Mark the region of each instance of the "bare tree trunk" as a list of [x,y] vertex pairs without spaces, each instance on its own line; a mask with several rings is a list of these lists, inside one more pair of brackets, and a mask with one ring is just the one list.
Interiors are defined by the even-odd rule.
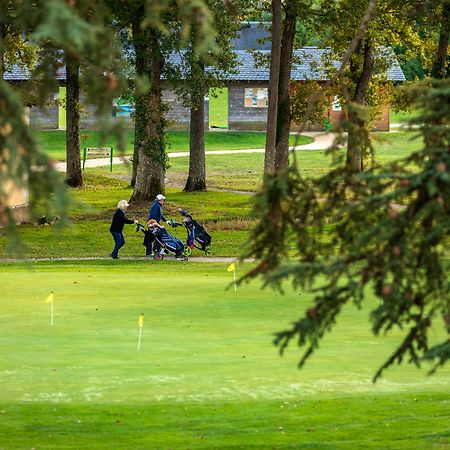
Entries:
[[432,72],[432,76],[435,78],[446,78],[449,72],[448,65],[449,64],[448,57],[448,45],[450,34],[450,1],[443,1],[443,8],[439,40],[436,57],[433,67]]
[[285,20],[282,37],[280,61],[279,89],[278,94],[277,122],[276,139],[275,166],[275,172],[279,173],[288,167],[289,161],[289,138],[291,117],[290,106],[290,85],[294,37],[295,33],[296,14],[294,1],[289,0],[286,5],[286,11]]
[[278,89],[280,69],[281,37],[281,0],[272,0],[272,32],[271,55],[270,74],[268,90],[268,110],[267,117],[266,140],[265,152],[264,169],[265,173],[274,173],[275,167],[276,137],[278,98]]
[[[346,166],[351,170],[359,172],[363,170],[363,151],[365,144],[364,133],[360,132],[366,125],[363,118],[357,112],[350,108],[349,113],[349,123],[346,162]],[[357,105],[364,105],[366,100],[367,93],[372,76],[375,56],[374,55],[374,47],[368,40],[364,40],[364,55],[362,71],[360,77],[358,78],[353,100]]]
[[66,52],[66,159],[67,163],[66,176],[66,183],[72,187],[82,187],[83,181],[81,167],[80,140],[79,134],[80,116],[80,109],[79,96],[80,92],[79,79],[79,62]]
[[[205,156],[204,133],[204,121],[205,117],[204,112],[204,83],[200,83],[198,91],[199,93],[195,101],[195,106],[192,106],[190,110],[190,148],[189,171],[188,178],[185,186],[184,191],[188,192],[195,191],[202,191],[206,190],[206,173]],[[200,64],[200,70],[204,70],[203,64]]]
[[160,77],[163,64],[163,58],[160,46],[158,32],[151,28],[141,29],[140,22],[135,22],[132,27],[133,31],[133,41],[136,53],[136,70],[139,75],[146,75],[150,82],[150,89],[148,93],[136,97],[135,102],[136,109],[135,116],[135,144],[138,150],[138,163],[136,171],[136,179],[132,196],[130,201],[152,201],[158,193],[164,193],[165,189],[164,177],[166,164],[165,141],[165,124],[160,81]]

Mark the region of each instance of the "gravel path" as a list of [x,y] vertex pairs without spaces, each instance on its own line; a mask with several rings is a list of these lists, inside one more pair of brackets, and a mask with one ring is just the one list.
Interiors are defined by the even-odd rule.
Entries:
[[[111,260],[111,257],[44,257],[40,258],[26,258],[22,259],[18,258],[0,258],[0,263],[17,262],[35,262],[58,261],[90,261]],[[230,263],[239,260],[235,257],[217,257],[197,256],[189,257],[189,261],[196,262],[217,262]],[[137,261],[142,261],[146,260],[150,261],[153,259],[143,256],[129,257],[125,256],[118,259],[122,260]],[[169,261],[173,261],[180,262],[171,256],[166,256],[164,260]],[[252,259],[246,259],[245,262],[252,262]]]

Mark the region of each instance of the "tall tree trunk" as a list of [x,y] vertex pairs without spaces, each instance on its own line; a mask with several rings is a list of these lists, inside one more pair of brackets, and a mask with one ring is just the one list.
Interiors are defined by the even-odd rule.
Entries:
[[66,159],[67,163],[66,176],[66,183],[72,187],[82,187],[83,181],[81,167],[80,140],[79,132],[80,120],[80,114],[79,93],[80,95],[79,70],[80,67],[78,61],[66,52]]
[[[359,172],[363,170],[363,152],[366,145],[366,141],[362,131],[367,124],[364,122],[364,118],[360,116],[358,109],[349,108],[349,116],[348,139],[347,145],[346,166],[351,170]],[[365,105],[366,97],[372,76],[374,63],[374,48],[369,40],[364,40],[364,52],[363,65],[360,77],[357,80],[354,95],[352,101],[357,105]]]
[[436,57],[432,70],[432,76],[435,78],[447,78],[449,70],[448,65],[449,65],[448,56],[448,45],[450,34],[450,0],[444,0],[442,8],[443,8],[442,15],[440,31],[439,40]]
[[272,0],[272,35],[271,52],[270,75],[268,89],[268,109],[267,118],[266,139],[265,152],[264,169],[265,173],[274,173],[275,169],[276,136],[277,122],[278,94],[278,90],[280,70],[281,36],[281,0]]
[[279,88],[278,95],[277,121],[276,140],[275,165],[275,172],[279,173],[288,167],[289,161],[289,138],[291,117],[290,106],[290,88],[293,48],[296,18],[295,1],[289,0],[286,5],[286,13],[282,36],[280,63]]
[[[6,24],[0,22],[0,76],[3,81],[4,71],[5,70],[4,63],[4,40],[6,36]],[[4,8],[0,9],[0,14],[6,14],[2,9]]]
[[[205,89],[203,79],[198,88],[198,95],[195,96],[194,103],[190,110],[190,148],[189,171],[188,178],[184,190],[186,192],[206,190],[206,174],[205,155],[204,132],[204,122],[205,118],[204,109],[204,93]],[[204,65],[199,62],[198,67],[199,71],[204,72]]]
[[136,55],[136,74],[147,76],[150,82],[150,91],[142,95],[136,96],[135,103],[136,110],[135,115],[135,144],[138,149],[138,162],[134,190],[130,201],[152,201],[158,193],[164,193],[165,189],[164,177],[166,165],[164,107],[163,109],[160,77],[163,64],[163,58],[160,46],[158,32],[150,27],[141,30],[140,22],[141,16],[133,25],[133,39]]
[[139,162],[139,145],[137,144],[136,127],[135,125],[134,142],[133,156],[132,165],[132,175],[131,179],[130,186],[133,187],[135,186],[137,173],[137,169]]

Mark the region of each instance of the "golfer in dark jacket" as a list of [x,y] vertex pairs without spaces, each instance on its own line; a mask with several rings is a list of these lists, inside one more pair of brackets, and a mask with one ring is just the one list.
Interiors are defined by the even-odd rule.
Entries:
[[[159,224],[161,224],[161,221],[167,222],[170,226],[170,221],[167,221],[162,212],[162,207],[165,201],[165,196],[161,194],[158,194],[155,200],[151,206],[149,211],[148,220],[154,219]],[[147,253],[146,251],[147,256],[153,256],[153,254],[149,251],[151,247],[151,243],[153,242],[153,252],[156,253],[160,250],[160,246],[155,240],[153,234],[149,234],[149,241],[147,245]]]
[[110,231],[114,239],[115,245],[111,255],[112,259],[118,259],[118,252],[121,247],[125,244],[125,240],[123,234],[124,224],[130,224],[137,223],[137,220],[131,220],[126,218],[125,214],[127,210],[129,205],[126,200],[120,200],[117,206],[117,209],[114,214],[110,228]]
[[154,219],[155,220],[161,225],[161,221],[167,222],[167,221],[162,212],[162,208],[164,204],[165,200],[165,199],[164,195],[160,194],[158,194],[155,200],[152,204],[149,211],[148,220]]

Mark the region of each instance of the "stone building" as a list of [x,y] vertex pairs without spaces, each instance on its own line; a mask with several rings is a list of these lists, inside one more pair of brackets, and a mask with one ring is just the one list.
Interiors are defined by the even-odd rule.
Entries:
[[[268,61],[270,54],[270,45],[267,29],[256,23],[248,23],[233,42],[237,60],[237,72],[227,76],[224,89],[221,107],[226,109],[226,123],[222,127],[231,130],[265,130],[267,116],[269,67],[268,63],[262,66],[257,65],[251,51],[258,50],[261,59]],[[292,70],[292,82],[314,81],[325,84],[331,67],[338,68],[339,62],[331,59],[328,50],[315,47],[305,47],[294,51]],[[58,74],[60,84],[59,89],[49,101],[45,111],[33,106],[30,111],[30,126],[42,129],[65,129],[65,111],[56,101],[65,97],[65,72],[63,67]],[[171,129],[188,129],[190,117],[189,109],[184,107],[169,84],[163,82],[163,100],[168,106],[167,118]],[[388,84],[404,81],[405,77],[391,49],[384,49],[382,57],[388,61],[388,68],[383,78]],[[341,107],[336,98],[330,98],[328,111],[322,124],[315,124],[316,128],[323,128],[326,121],[335,125],[342,117]],[[131,124],[134,105],[119,104],[112,106],[112,120],[123,120]],[[17,83],[27,80],[29,76],[28,71],[15,67],[4,75],[4,79]],[[205,98],[205,128],[214,127],[213,116],[214,96],[210,95]],[[96,119],[92,109],[86,106],[81,118],[81,128],[96,128]],[[373,124],[376,130],[389,131],[389,107],[386,103],[380,118]],[[179,55],[173,53],[168,60],[172,64],[177,64],[180,60]]]

